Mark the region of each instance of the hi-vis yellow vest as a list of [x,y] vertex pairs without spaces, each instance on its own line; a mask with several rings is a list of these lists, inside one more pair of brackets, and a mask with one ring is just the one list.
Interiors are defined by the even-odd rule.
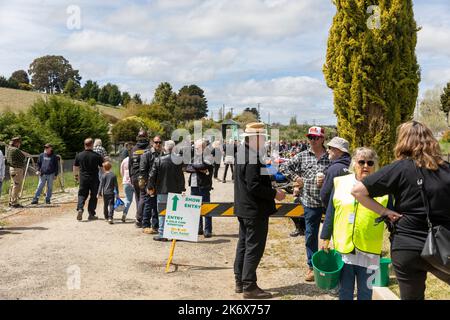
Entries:
[[[346,254],[351,253],[356,248],[363,252],[374,254],[381,254],[383,239],[384,224],[382,222],[375,227],[375,219],[379,217],[378,214],[366,208],[357,202],[355,198],[351,195],[351,191],[355,183],[356,179],[354,174],[334,178],[334,194],[333,201],[335,212],[333,227],[333,243],[336,250],[341,253]],[[388,195],[373,199],[385,207],[386,207],[388,202]]]

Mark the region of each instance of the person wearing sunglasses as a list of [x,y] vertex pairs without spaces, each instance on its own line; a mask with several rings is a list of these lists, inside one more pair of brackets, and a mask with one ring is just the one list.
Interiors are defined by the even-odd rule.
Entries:
[[[325,134],[325,130],[320,127],[310,127],[307,136],[310,142],[310,148],[298,154],[280,166],[280,171],[287,179],[296,183],[300,189],[300,201],[304,209],[305,233],[305,243],[307,255],[307,260],[308,270],[305,276],[305,280],[310,282],[314,281],[314,275],[311,258],[314,253],[318,251],[319,229],[322,216],[325,212],[320,196],[320,186],[317,182],[318,173],[322,174],[329,165],[330,161],[324,146]],[[301,231],[301,219],[294,220],[297,230]]]
[[[353,174],[334,178],[334,188],[327,209],[326,215],[321,234],[322,244],[322,250],[329,251],[330,241],[332,237],[334,247],[342,256],[344,263],[341,273],[339,291],[339,300],[353,300],[355,279],[357,284],[357,300],[372,300],[372,286],[369,279],[378,267],[383,243],[384,224],[375,222],[379,215],[360,204],[351,194],[353,186],[358,182],[374,173],[377,168],[378,160],[376,152],[369,148],[362,147],[355,150],[350,167]],[[388,195],[373,199],[386,209],[389,201]]]
[[[396,161],[357,183],[352,192],[355,198],[367,207],[373,209],[380,217],[390,220],[393,226],[390,236],[392,264],[399,284],[401,300],[425,300],[426,279],[429,272],[448,285],[450,284],[450,275],[438,265],[434,265],[420,256],[428,238],[429,227],[428,222],[434,227],[439,226],[442,236],[446,230],[450,230],[450,164],[443,159],[439,143],[427,126],[417,121],[409,121],[399,126],[396,145],[394,149]],[[395,201],[395,207],[392,211],[381,207],[371,199],[386,194],[392,194]],[[421,186],[425,192],[422,196]],[[446,237],[441,236],[443,242]],[[427,217],[429,212],[429,222]]]
[[[157,135],[153,139],[153,144],[151,148],[146,149],[143,155],[139,165],[139,186],[141,190],[145,190],[145,186],[147,185],[150,172],[155,161],[158,158],[163,154],[162,141],[161,137]],[[157,201],[156,196],[150,196],[146,191],[143,196],[142,221],[143,233],[148,234],[157,234],[159,226],[158,222]]]

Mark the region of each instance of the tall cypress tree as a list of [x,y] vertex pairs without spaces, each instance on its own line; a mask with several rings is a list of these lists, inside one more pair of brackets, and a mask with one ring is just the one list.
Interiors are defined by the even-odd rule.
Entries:
[[[334,91],[334,106],[338,121],[338,134],[349,141],[352,148],[363,146],[373,147],[380,156],[381,164],[385,164],[392,160],[397,125],[412,118],[417,98],[420,73],[415,53],[418,29],[414,17],[412,0],[334,0],[337,9],[329,35],[326,62],[323,69],[327,84]],[[375,18],[379,11],[379,24],[370,24]],[[368,8],[373,5],[378,6],[376,10],[368,13]]]

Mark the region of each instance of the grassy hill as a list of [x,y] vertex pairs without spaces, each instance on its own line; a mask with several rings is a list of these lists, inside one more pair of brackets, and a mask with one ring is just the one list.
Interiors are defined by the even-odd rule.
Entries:
[[[41,98],[45,98],[50,95],[43,93],[33,92],[13,89],[5,88],[0,88],[0,113],[7,111],[17,112],[26,111],[37,99]],[[111,116],[117,119],[123,119],[125,111],[123,108],[115,108],[101,105],[97,105],[94,107],[98,108],[101,113],[106,115]]]

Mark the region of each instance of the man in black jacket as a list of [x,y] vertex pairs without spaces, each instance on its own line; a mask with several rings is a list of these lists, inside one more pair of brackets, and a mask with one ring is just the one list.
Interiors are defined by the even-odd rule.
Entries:
[[235,202],[234,207],[234,213],[239,219],[239,238],[237,246],[234,267],[236,286],[235,293],[244,293],[244,298],[255,299],[272,298],[271,294],[261,289],[257,286],[256,270],[263,255],[268,232],[269,216],[277,211],[275,205],[275,199],[282,201],[285,197],[284,192],[273,189],[263,158],[265,154],[264,149],[266,135],[263,123],[249,123],[245,131],[245,144],[239,148],[236,160],[234,195]]
[[[206,142],[202,140],[197,140],[194,145],[193,156],[193,163],[187,166],[186,172],[190,173],[189,181],[188,183],[191,188],[191,195],[202,196],[202,203],[206,203],[210,202],[210,192],[212,188],[212,180],[214,168],[213,166],[214,160],[212,153],[212,149],[210,148],[205,151],[206,146]],[[203,231],[203,218],[200,216],[199,231],[199,235],[204,234],[205,239],[212,237],[212,217],[205,217],[205,228]]]
[[[145,190],[145,186],[146,186],[148,182],[148,178],[154,162],[162,153],[162,141],[160,136],[155,136],[153,139],[153,147],[146,150],[140,162],[140,172],[138,180],[140,188]],[[143,232],[147,234],[156,234],[158,231],[158,221],[157,202],[156,195],[150,196],[145,191],[144,199],[143,218],[142,222],[143,226]]]
[[[147,191],[149,195],[157,195],[157,200],[158,214],[166,207],[168,197],[168,193],[183,193],[185,190],[185,180],[183,170],[183,166],[182,157],[172,152],[175,146],[174,141],[170,140],[165,142],[164,150],[166,154],[156,159],[151,169],[147,186]],[[158,231],[159,235],[155,236],[152,240],[159,241],[167,241],[167,239],[163,237],[165,217],[163,216],[159,216],[159,227]]]
[[148,148],[149,144],[147,131],[143,130],[140,130],[137,137],[137,143],[132,149],[129,156],[129,171],[130,179],[134,189],[137,210],[136,213],[136,227],[141,228],[142,224],[144,205],[145,195],[146,197],[145,185],[139,184],[140,168],[140,164],[141,158]]

